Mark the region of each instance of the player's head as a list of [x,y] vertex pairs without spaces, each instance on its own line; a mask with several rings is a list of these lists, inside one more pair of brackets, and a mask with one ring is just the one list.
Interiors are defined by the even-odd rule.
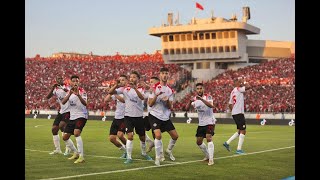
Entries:
[[119,79],[118,79],[120,83],[120,86],[124,86],[127,82],[127,80],[128,80],[126,75],[120,75]]
[[80,83],[80,79],[79,76],[75,75],[72,75],[70,79],[71,79],[71,82],[70,83],[72,87],[78,87]]
[[163,82],[167,82],[167,81],[169,77],[169,72],[168,68],[164,67],[163,66],[160,70],[160,80]]
[[56,77],[56,81],[59,85],[63,85],[63,77],[61,75],[57,75]]
[[154,76],[150,78],[150,84],[151,86],[159,82],[160,80],[158,77]]
[[203,96],[204,90],[203,83],[197,83],[196,86],[196,91],[199,96]]
[[241,86],[242,82],[242,79],[238,78],[235,78],[234,81],[234,86],[237,87]]
[[140,78],[140,74],[136,71],[132,71],[130,75],[130,82],[135,83],[133,84],[137,84],[137,83]]

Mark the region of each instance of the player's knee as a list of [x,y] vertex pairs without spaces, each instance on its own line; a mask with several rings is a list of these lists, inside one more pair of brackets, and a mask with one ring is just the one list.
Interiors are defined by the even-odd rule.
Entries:
[[69,136],[64,135],[63,138],[64,141],[67,141],[69,138]]
[[173,140],[177,140],[179,136],[178,135],[177,133],[176,135],[172,137]]
[[115,142],[116,141],[116,137],[114,136],[109,136],[109,141],[111,142]]
[[53,126],[52,129],[52,133],[53,135],[57,135],[59,130],[60,129],[56,126]]

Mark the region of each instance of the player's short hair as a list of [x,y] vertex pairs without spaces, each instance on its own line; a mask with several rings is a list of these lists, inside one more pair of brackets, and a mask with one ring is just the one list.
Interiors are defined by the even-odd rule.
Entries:
[[140,74],[136,71],[132,71],[131,74],[133,74],[137,75],[138,79],[140,79]]
[[197,87],[198,86],[203,86],[203,83],[197,83],[195,86]]
[[154,79],[155,80],[160,81],[160,79],[158,77],[154,76],[149,79]]
[[160,72],[166,72],[164,71],[169,72],[169,69],[165,67],[161,67],[163,68],[160,68]]
[[127,79],[127,76],[123,74],[121,75],[119,76],[121,77],[125,77],[123,78]]
[[72,79],[76,78],[80,79],[79,76],[75,75],[72,75],[70,79],[72,80]]

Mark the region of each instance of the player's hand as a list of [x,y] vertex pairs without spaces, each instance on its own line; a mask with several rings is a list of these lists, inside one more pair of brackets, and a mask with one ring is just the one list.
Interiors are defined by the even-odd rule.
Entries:
[[165,96],[160,100],[164,101],[168,101],[169,97]]
[[129,87],[133,88],[137,87],[133,84],[135,83],[129,82],[128,85]]
[[158,96],[164,93],[165,92],[161,92],[157,94],[155,95]]
[[77,86],[74,86],[73,89],[73,94],[78,95],[79,95],[79,91]]

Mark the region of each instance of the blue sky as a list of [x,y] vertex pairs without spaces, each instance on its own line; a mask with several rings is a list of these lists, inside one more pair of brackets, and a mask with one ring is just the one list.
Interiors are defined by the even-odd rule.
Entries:
[[[215,17],[219,17],[230,18],[234,12],[241,21],[242,13],[242,6],[250,6],[251,18],[248,23],[261,29],[260,35],[250,35],[249,39],[288,41],[295,41],[295,0],[186,0],[66,0],[27,0],[25,3],[25,57],[33,57],[37,54],[46,57],[51,55],[56,52],[70,52],[87,53],[91,52],[98,55],[113,55],[117,52],[124,54],[140,54],[145,52],[152,53],[156,50],[161,49],[160,38],[148,35],[148,29],[151,27],[159,27],[162,22],[166,22],[168,12],[172,12],[175,16],[179,11],[180,23],[185,24],[189,22],[193,16],[200,18],[207,18],[211,16],[212,9]],[[195,2],[199,3],[204,7],[203,11],[199,10],[196,14]]]

